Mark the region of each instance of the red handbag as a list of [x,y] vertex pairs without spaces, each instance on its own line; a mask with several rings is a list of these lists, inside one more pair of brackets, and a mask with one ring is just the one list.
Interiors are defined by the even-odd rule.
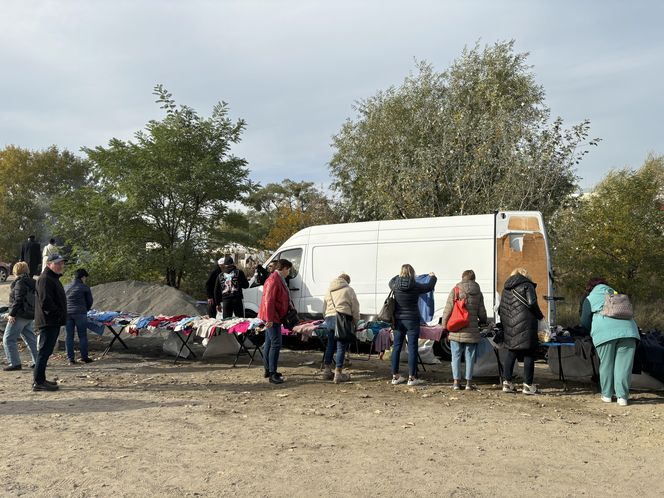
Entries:
[[470,321],[469,313],[466,307],[466,303],[465,299],[459,299],[459,288],[455,286],[454,293],[454,300],[451,314],[447,323],[447,330],[451,332],[456,332],[470,325]]

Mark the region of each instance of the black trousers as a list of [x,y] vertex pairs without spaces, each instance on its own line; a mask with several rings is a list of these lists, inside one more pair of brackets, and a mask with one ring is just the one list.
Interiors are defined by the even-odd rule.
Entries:
[[208,304],[208,316],[211,318],[216,318],[217,312],[217,308],[216,310],[217,304],[213,302],[212,304]]
[[57,343],[60,330],[60,326],[47,326],[39,329],[38,348],[38,352],[36,362],[34,369],[34,382],[37,384],[43,384],[45,380],[45,372],[48,360],[52,353]]
[[233,299],[229,300],[222,300],[222,318],[225,319],[230,318],[234,315],[239,318],[244,317],[244,312],[243,303],[242,299]]

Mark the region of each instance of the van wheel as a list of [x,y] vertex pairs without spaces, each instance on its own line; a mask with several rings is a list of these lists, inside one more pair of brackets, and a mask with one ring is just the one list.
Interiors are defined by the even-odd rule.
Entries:
[[7,280],[8,276],[7,270],[4,268],[0,268],[0,282],[4,282]]
[[451,359],[451,349],[448,337],[446,336],[441,338],[441,340],[434,343],[434,355],[439,357],[443,360],[450,361]]
[[245,309],[244,312],[244,317],[247,318],[256,318],[257,316],[256,312],[252,311],[254,310]]

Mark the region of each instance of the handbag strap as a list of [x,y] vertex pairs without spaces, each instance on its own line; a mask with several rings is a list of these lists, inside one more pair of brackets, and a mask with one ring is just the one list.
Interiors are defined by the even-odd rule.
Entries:
[[333,306],[335,310],[335,312],[339,313],[338,312],[336,307],[336,303],[335,305],[334,300],[332,296],[332,291],[330,291],[330,298],[332,302]]

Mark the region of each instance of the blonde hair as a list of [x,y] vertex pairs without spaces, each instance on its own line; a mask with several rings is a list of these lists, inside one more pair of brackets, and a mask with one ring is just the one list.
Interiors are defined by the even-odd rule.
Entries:
[[400,277],[409,278],[415,278],[415,271],[413,267],[409,264],[406,264],[402,265],[401,270],[399,275]]
[[344,273],[340,274],[338,278],[345,280],[349,285],[350,283],[350,276],[347,274]]
[[29,268],[27,263],[23,261],[20,261],[15,264],[13,268],[12,272],[14,276],[18,276],[22,274],[27,273],[29,272]]
[[522,267],[518,267],[520,268],[516,268],[511,272],[510,276],[513,276],[519,274],[529,279],[530,279],[530,275],[527,269]]

